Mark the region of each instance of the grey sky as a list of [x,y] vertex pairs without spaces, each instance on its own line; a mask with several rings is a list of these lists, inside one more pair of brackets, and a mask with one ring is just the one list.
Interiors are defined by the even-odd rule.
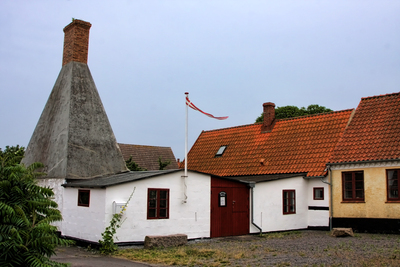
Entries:
[[83,1],[79,0],[20,1],[2,0],[0,4],[0,88],[1,95],[0,116],[0,148],[10,145],[27,145],[61,68],[64,34],[62,30],[74,18],[91,22],[88,63],[118,142],[123,143],[172,147],[175,157],[184,158],[185,109],[184,92],[188,91],[191,101],[200,108],[216,116],[230,116],[226,121],[214,120],[192,110],[189,111],[189,148],[194,143],[201,131],[253,123],[260,114],[263,102],[274,102],[277,106],[294,105],[301,107],[316,104],[339,110],[357,107],[361,97],[400,92],[400,1],[337,0],[333,1],[201,0]]

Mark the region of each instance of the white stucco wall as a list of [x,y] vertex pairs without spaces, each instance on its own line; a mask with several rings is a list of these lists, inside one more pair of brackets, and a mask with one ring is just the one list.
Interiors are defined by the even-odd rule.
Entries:
[[[187,203],[181,203],[184,199],[184,181],[182,177],[183,171],[138,181],[131,183],[118,185],[107,188],[106,207],[106,221],[110,221],[112,214],[112,205],[113,201],[122,203],[126,202],[132,192],[133,188],[136,187],[135,192],[125,212],[124,217],[126,219],[121,228],[117,230],[118,242],[143,242],[146,235],[156,235],[187,234],[189,238],[193,238],[210,237],[210,202],[211,180],[209,176],[192,172],[189,172],[186,182],[187,188]],[[147,200],[148,188],[161,188],[170,189],[169,219],[147,219]]]
[[[62,214],[63,208],[63,197],[64,189],[61,185],[65,183],[65,179],[53,178],[39,178],[41,179],[37,179],[38,183],[39,186],[44,187],[48,187],[52,189],[54,193],[54,200],[58,205],[58,209]],[[58,222],[55,222],[51,224],[57,227],[59,231],[61,231],[62,225],[62,221]]]
[[[188,198],[186,203],[182,203],[184,195],[183,171],[108,187],[105,189],[81,188],[90,190],[90,207],[77,207],[78,193],[78,188],[64,188],[64,208],[63,212],[64,220],[62,234],[68,236],[94,242],[98,242],[101,238],[101,234],[109,224],[113,213],[113,202],[125,203],[135,187],[134,193],[123,216],[124,223],[117,231],[115,242],[143,242],[146,235],[154,235],[187,234],[189,238],[210,237],[210,201],[211,179],[207,175],[190,172],[186,181]],[[148,188],[170,189],[169,219],[147,219],[147,200]]]
[[[309,211],[307,206],[329,206],[328,190],[325,184],[318,179],[305,179],[299,176],[291,178],[265,182],[256,183],[254,190],[254,222],[261,227],[263,232],[282,231],[286,230],[303,229],[309,226],[329,226],[329,215],[328,211]],[[283,190],[295,190],[296,198],[296,213],[283,215]],[[325,198],[322,202],[313,200],[313,187],[324,187]],[[250,233],[256,233],[260,231],[250,223]]]
[[[101,234],[105,228],[105,203],[106,189],[82,188],[72,188],[68,187],[64,189],[64,202],[63,217],[64,219],[62,229],[62,235],[93,242],[98,242],[101,238]],[[78,190],[80,189],[90,190],[90,200],[89,207],[78,206]]]
[[[308,180],[308,206],[325,207],[329,207],[330,199],[330,189],[329,185],[322,182],[320,178],[312,178]],[[308,226],[313,227],[329,227],[329,210],[308,210]],[[324,200],[313,200],[313,188],[317,186],[318,188],[323,187],[324,189]],[[322,180],[327,181],[327,177]]]

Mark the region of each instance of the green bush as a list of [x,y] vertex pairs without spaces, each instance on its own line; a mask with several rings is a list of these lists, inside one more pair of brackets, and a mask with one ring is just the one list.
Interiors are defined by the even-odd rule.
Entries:
[[38,186],[36,182],[37,177],[44,174],[34,171],[44,166],[40,163],[34,163],[28,167],[18,164],[4,164],[4,162],[0,162],[0,266],[67,266],[67,264],[58,263],[50,260],[50,256],[55,255],[55,248],[59,245],[68,245],[74,242],[62,239],[57,236],[57,228],[50,223],[63,220],[61,214],[57,207],[57,203],[52,200],[54,194],[52,189]]

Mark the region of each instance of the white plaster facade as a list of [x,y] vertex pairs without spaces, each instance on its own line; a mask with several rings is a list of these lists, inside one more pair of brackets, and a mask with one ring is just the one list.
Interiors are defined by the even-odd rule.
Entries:
[[[65,183],[65,179],[59,178],[39,178],[38,180],[37,178],[38,184],[39,186],[43,187],[47,187],[52,189],[54,193],[54,199],[53,199],[58,205],[58,209],[61,213],[63,210],[64,188],[64,187],[60,186]],[[63,221],[58,221],[60,222],[55,222],[51,224],[55,226],[56,226],[60,232]]]
[[[309,227],[329,227],[329,210],[309,210],[309,206],[329,207],[329,189],[328,185],[323,183],[319,178],[305,179],[301,176],[297,177],[256,183],[254,190],[254,223],[261,227],[263,232],[283,231],[287,230],[304,229]],[[296,214],[283,214],[283,190],[295,190],[296,210]],[[313,187],[324,187],[324,200],[313,200]],[[250,224],[250,233],[256,233],[260,231],[254,225]]]
[[[109,224],[113,213],[113,202],[125,204],[134,189],[135,191],[123,216],[124,223],[117,231],[115,242],[143,242],[146,235],[156,235],[187,234],[189,239],[210,237],[210,202],[211,176],[190,171],[185,182],[183,177],[183,171],[167,174],[129,182],[117,185],[109,186],[103,189],[97,188],[76,188],[68,187],[64,189],[64,200],[62,234],[63,235],[97,243],[101,238],[101,234]],[[169,219],[147,219],[147,208],[148,188],[169,189],[170,194],[169,201]],[[77,205],[79,189],[90,189],[90,207],[82,207]],[[186,203],[184,203],[185,195],[185,189],[187,197]]]

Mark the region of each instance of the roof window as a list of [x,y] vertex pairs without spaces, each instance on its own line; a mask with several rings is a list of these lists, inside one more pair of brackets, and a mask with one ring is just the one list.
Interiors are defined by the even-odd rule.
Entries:
[[221,146],[215,155],[215,157],[219,157],[222,156],[222,155],[225,151],[227,147],[228,146],[225,145]]

